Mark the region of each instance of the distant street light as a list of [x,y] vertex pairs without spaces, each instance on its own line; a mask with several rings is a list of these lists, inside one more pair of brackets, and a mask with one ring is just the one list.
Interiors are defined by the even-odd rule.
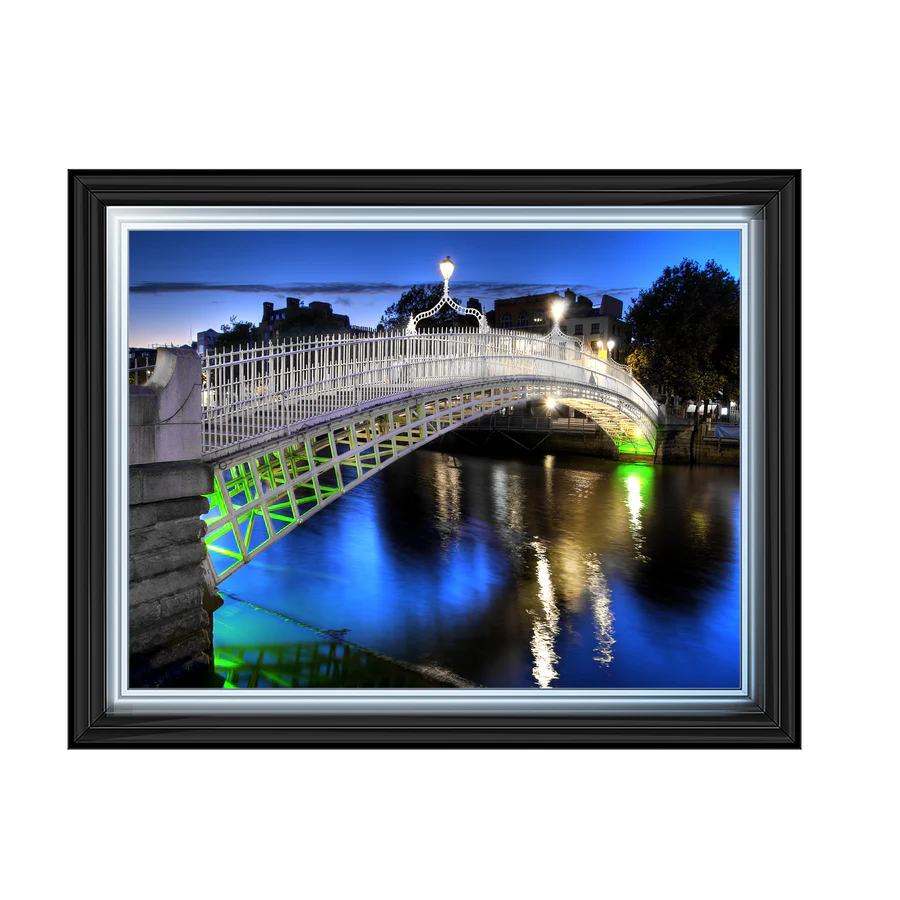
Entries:
[[608,350],[608,356],[612,356],[612,353],[615,346],[615,341],[613,340],[609,340],[607,344]]
[[455,265],[449,255],[438,265],[444,281],[444,290],[441,299],[431,309],[410,317],[406,330],[406,334],[415,334],[417,323],[421,320],[432,316],[439,311],[442,306],[446,305],[463,316],[472,316],[476,318],[479,324],[479,333],[486,333],[490,331],[486,318],[479,310],[462,306],[452,299],[449,292],[449,281],[455,270]]

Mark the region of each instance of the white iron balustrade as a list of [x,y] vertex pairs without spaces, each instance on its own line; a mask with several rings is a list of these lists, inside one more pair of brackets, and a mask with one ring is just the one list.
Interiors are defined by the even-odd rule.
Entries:
[[479,332],[459,329],[414,334],[334,335],[226,350],[208,354],[203,360],[204,455],[218,458],[232,454],[241,447],[297,429],[305,421],[413,391],[528,375],[535,382],[546,380],[573,387],[584,386],[608,393],[629,405],[641,430],[650,442],[654,439],[659,407],[625,367],[599,357],[570,341],[548,336],[508,331]]

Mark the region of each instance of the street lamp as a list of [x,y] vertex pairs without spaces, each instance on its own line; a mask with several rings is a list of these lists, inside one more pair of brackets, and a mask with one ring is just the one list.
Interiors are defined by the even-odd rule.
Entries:
[[440,263],[439,267],[443,278],[445,282],[445,294],[449,294],[449,280],[452,276],[455,269],[455,265],[449,255]]
[[566,337],[560,328],[559,323],[566,306],[565,300],[558,300],[551,305],[550,310],[553,321],[553,325],[548,336],[559,337]]
[[561,318],[566,306],[565,300],[557,300],[551,306],[551,314],[555,323],[558,323]]
[[609,340],[607,344],[608,350],[608,356],[611,357],[612,355],[613,350],[615,346],[615,341],[613,340]]
[[449,281],[455,270],[455,266],[449,255],[438,265],[444,281],[444,290],[441,299],[430,309],[410,317],[406,330],[407,335],[416,334],[416,326],[419,321],[432,316],[439,311],[445,304],[464,316],[473,316],[479,321],[479,333],[486,333],[490,331],[486,318],[479,310],[461,306],[452,299],[449,292]]

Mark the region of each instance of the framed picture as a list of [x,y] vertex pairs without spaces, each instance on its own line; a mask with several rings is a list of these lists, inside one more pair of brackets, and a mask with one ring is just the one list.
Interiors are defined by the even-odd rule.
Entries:
[[[67,466],[67,751],[122,749],[377,749],[805,750],[806,672],[806,161],[525,161],[211,161],[67,160],[66,165]],[[138,685],[129,680],[129,479],[129,391],[126,377],[130,339],[129,312],[141,239],[168,234],[210,235],[359,234],[372,238],[434,233],[495,238],[510,234],[577,238],[602,233],[682,233],[727,231],[736,237],[740,286],[740,497],[734,525],[740,547],[734,577],[740,596],[729,625],[740,659],[727,676],[708,668],[665,683],[665,678],[581,681],[574,671],[561,680],[552,649],[541,649],[541,629],[556,628],[555,607],[536,612],[532,650],[535,684],[502,675],[498,688],[479,678],[460,687],[438,677],[412,687],[318,687],[244,690]],[[536,554],[535,571],[548,568],[545,544],[535,536],[519,551]],[[446,471],[435,469],[437,500],[447,503]],[[366,489],[390,472],[374,444],[371,458],[381,463]],[[325,524],[331,511],[316,478],[315,495]],[[423,425],[414,434],[433,446],[443,436]],[[540,397],[548,411],[561,402],[549,387]],[[487,413],[481,390],[468,401],[479,414]],[[602,602],[593,609],[594,626],[604,631]],[[640,511],[640,479],[634,476],[634,507]],[[605,575],[592,568],[597,596]],[[471,563],[477,555],[474,542],[465,550]],[[457,593],[441,581],[436,593]],[[497,500],[508,513],[507,493]],[[213,323],[200,321],[196,336]]]

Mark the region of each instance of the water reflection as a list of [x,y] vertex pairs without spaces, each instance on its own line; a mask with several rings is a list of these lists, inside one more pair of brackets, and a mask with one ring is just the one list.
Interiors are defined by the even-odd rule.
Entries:
[[599,559],[594,555],[586,561],[586,586],[591,599],[591,607],[594,619],[596,644],[594,660],[604,666],[609,666],[613,660],[612,648],[615,643],[613,628],[614,618],[611,603],[611,593]]
[[449,549],[458,539],[459,526],[462,509],[462,502],[461,473],[455,458],[449,456],[447,464],[436,467],[434,481],[437,507],[439,514],[442,550],[446,553]]
[[525,492],[521,477],[517,474],[504,467],[497,467],[491,472],[489,492],[491,514],[494,522],[500,527],[499,536],[512,552],[521,546],[525,529]]
[[312,639],[292,644],[286,644],[221,647],[215,650],[214,669],[224,680],[223,687],[227,689],[251,688],[344,687],[379,687],[383,688],[446,687],[445,683],[408,669],[376,655],[337,641],[319,641]]
[[512,531],[521,534],[524,530],[524,505],[525,499],[522,481],[521,477],[515,474],[509,475],[508,488],[509,512],[507,525]]
[[705,544],[708,538],[709,523],[707,514],[702,510],[696,509],[691,512],[691,520],[692,534],[697,541]]
[[559,630],[559,611],[556,603],[552,581],[550,566],[545,547],[540,541],[536,540],[529,545],[535,550],[537,557],[536,565],[540,607],[532,611],[533,621],[533,636],[531,642],[531,647],[534,660],[533,675],[538,686],[542,688],[550,687],[550,682],[559,677],[554,664],[560,659],[555,651],[554,646]]
[[[329,634],[347,630],[346,641],[430,672],[433,666],[465,682],[491,687],[567,688],[572,687],[673,688],[736,687],[740,684],[739,472],[730,469],[628,465],[574,456],[492,457],[418,450],[359,485],[232,576],[227,583],[228,592]],[[281,621],[271,615],[273,633],[249,635],[244,624],[228,626],[228,602],[215,616],[216,640],[228,638],[223,647],[255,647],[296,644],[296,637],[280,634]]]

